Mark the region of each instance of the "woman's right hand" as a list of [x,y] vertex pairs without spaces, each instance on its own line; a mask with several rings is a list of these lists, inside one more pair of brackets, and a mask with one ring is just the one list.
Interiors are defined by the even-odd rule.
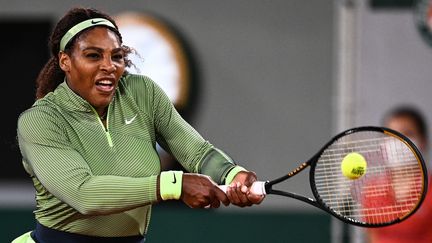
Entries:
[[184,173],[182,181],[182,193],[180,199],[187,205],[192,208],[203,208],[208,207],[209,204],[211,208],[218,208],[221,201],[227,207],[230,203],[230,202],[227,196],[209,176],[199,174],[189,173]]

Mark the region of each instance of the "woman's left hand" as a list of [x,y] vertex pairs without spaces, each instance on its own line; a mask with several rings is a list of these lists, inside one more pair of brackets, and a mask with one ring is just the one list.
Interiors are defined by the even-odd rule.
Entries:
[[240,207],[252,206],[254,204],[260,204],[265,196],[261,195],[253,194],[250,190],[252,185],[257,179],[256,173],[249,171],[240,171],[234,178],[232,182],[228,185],[226,193],[231,203]]

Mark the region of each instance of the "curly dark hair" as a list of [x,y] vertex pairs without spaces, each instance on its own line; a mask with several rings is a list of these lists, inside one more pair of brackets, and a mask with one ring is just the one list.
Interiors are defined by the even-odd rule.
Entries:
[[[121,45],[123,42],[122,37],[113,18],[108,15],[108,14],[93,8],[76,7],[69,10],[58,22],[52,32],[48,43],[51,56],[50,58],[40,72],[36,80],[36,99],[42,98],[47,94],[52,91],[64,80],[65,74],[59,65],[58,54],[60,50],[60,43],[61,39],[70,28],[83,21],[94,18],[104,18],[112,22],[116,29],[108,27],[118,36]],[[77,38],[82,34],[93,28],[91,27],[84,30],[73,37],[66,46],[64,52],[70,55]],[[133,63],[126,57],[134,50],[122,44],[125,54],[125,61],[126,67],[130,67]]]

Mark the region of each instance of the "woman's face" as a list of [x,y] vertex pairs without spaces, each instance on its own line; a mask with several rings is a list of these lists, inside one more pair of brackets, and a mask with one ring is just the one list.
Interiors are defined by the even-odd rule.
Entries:
[[60,66],[66,75],[68,85],[72,90],[90,103],[96,110],[99,114],[103,114],[105,109],[111,101],[114,95],[119,80],[125,69],[124,52],[117,36],[113,31],[105,27],[96,27],[85,32],[77,37],[70,56],[64,53],[60,53]]

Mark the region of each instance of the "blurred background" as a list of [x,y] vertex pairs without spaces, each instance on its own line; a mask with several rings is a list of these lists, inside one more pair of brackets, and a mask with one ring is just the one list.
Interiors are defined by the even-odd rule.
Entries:
[[[18,114],[33,104],[36,77],[48,58],[47,39],[57,20],[70,8],[76,6],[94,7],[109,13],[117,19],[125,44],[136,48],[141,56],[133,60],[138,68],[129,70],[150,76],[165,89],[180,112],[206,139],[225,151],[241,165],[256,172],[262,181],[283,175],[311,157],[335,134],[354,126],[379,125],[384,112],[398,104],[413,104],[425,112],[428,122],[432,123],[432,100],[429,95],[432,88],[432,50],[428,34],[421,28],[422,12],[417,8],[418,2],[411,0],[339,0],[327,1],[275,0],[271,1],[251,0],[220,0],[216,1],[190,0],[140,0],[47,1],[0,0],[0,21],[2,56],[0,62],[4,92],[0,97],[3,108],[3,129],[0,138],[1,161],[0,170],[0,242],[10,242],[13,238],[33,228],[34,193],[30,180],[24,172],[16,142],[16,123]],[[147,242],[362,242],[355,229],[343,224],[317,209],[296,200],[269,196],[261,205],[251,208],[222,207],[216,210],[193,210],[178,204],[164,204],[155,206]],[[311,196],[308,174],[303,172],[280,188]],[[166,168],[179,166],[161,151]],[[196,232],[193,238],[187,233],[192,228]],[[423,1],[427,8],[431,1]]]

